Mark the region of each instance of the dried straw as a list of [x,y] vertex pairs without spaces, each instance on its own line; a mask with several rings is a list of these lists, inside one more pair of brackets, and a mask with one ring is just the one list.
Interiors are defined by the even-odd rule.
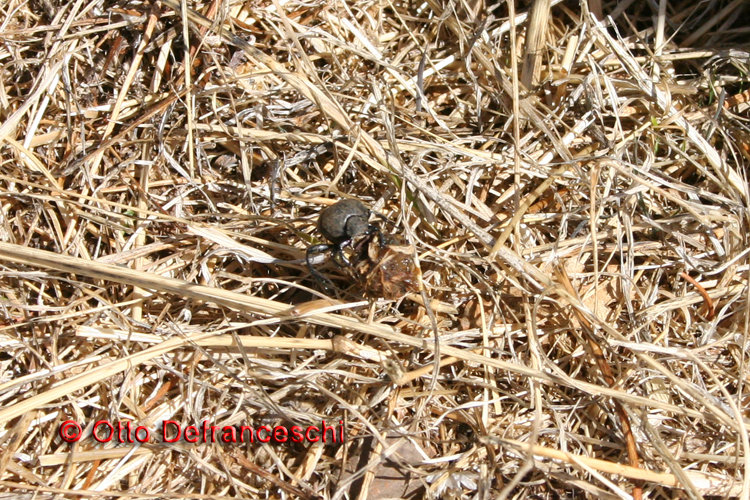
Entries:
[[[0,308],[0,498],[500,498],[750,498],[748,398],[744,384],[748,349],[750,156],[747,2],[590,1],[587,5],[558,0],[512,3],[235,2],[203,1],[30,3],[12,0],[0,6]],[[311,277],[305,258],[308,247],[325,242],[314,224],[320,210],[344,198],[357,198],[382,216],[370,219],[384,233],[397,233],[415,247],[422,289],[393,301],[375,297],[345,269],[317,257],[313,265],[330,280],[329,286]],[[165,442],[158,436],[165,420],[187,425],[303,427],[329,422],[341,426],[345,442],[220,443]],[[90,433],[99,420],[143,426],[153,435],[149,443],[98,443]],[[66,420],[81,424],[83,439],[68,444],[59,433]]]

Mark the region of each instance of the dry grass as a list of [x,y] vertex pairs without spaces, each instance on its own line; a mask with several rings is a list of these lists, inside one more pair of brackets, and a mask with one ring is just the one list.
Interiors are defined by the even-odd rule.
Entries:
[[[750,121],[748,117],[750,6],[746,1],[590,1],[591,14],[573,1],[513,5],[464,2],[253,1],[71,2],[8,0],[0,5],[0,491],[1,498],[473,498],[750,498],[750,395],[746,394],[748,323]],[[337,285],[331,289],[311,278],[304,261],[306,248],[323,241],[314,224],[321,209],[345,197],[358,198],[394,223],[373,222],[413,243],[422,273],[422,293],[390,301],[368,298],[342,268],[317,262],[316,267]],[[164,419],[188,424],[302,426],[341,421],[346,442],[220,445],[158,440]],[[153,438],[142,445],[97,442],[89,433],[99,419],[149,427]],[[81,423],[85,436],[73,445],[60,439],[60,428],[67,419]]]

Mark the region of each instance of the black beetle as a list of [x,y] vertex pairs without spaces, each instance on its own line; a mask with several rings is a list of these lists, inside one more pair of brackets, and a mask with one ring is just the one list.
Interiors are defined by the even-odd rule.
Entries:
[[330,282],[316,271],[312,266],[311,257],[316,254],[333,250],[335,263],[343,262],[345,266],[351,265],[341,249],[351,244],[352,240],[361,236],[371,234],[377,230],[376,226],[369,224],[370,210],[357,200],[347,199],[338,202],[323,210],[320,214],[318,221],[318,229],[321,234],[332,243],[315,245],[308,248],[306,254],[306,262],[309,270],[316,279],[323,282]]
[[318,229],[322,235],[334,244],[339,244],[356,237],[371,232],[371,227],[369,223],[370,210],[357,200],[351,199],[346,199],[338,202],[322,211],[318,220]]

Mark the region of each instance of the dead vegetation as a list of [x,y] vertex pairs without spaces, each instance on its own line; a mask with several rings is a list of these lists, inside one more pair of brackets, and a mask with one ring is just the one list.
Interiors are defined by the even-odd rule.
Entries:
[[[0,5],[0,485],[0,498],[326,498],[750,498],[747,374],[748,318],[748,86],[750,5],[743,1],[615,1],[521,3],[303,1],[73,2],[7,0]],[[412,244],[421,272],[422,292],[396,300],[378,300],[339,266],[315,262],[335,287],[313,280],[304,261],[307,247],[324,242],[314,226],[319,211],[343,198],[357,198],[389,220],[371,222]],[[165,419],[188,425],[308,426],[333,421],[345,430],[345,443],[209,444],[158,440]],[[145,426],[153,436],[148,444],[99,443],[89,434],[98,420]],[[61,440],[60,429],[68,419],[82,424],[83,438],[73,444]]]

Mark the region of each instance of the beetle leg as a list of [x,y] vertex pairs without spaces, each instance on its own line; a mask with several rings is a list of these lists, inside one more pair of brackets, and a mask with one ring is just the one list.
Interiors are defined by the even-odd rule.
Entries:
[[372,230],[372,232],[377,233],[378,240],[378,244],[381,251],[382,250],[386,247],[386,243],[384,240],[384,235],[380,228],[376,226],[371,226]]
[[374,211],[371,211],[372,215],[373,214],[379,218],[391,227],[391,228],[396,229],[396,223],[392,221],[382,213]]
[[350,267],[351,263],[344,253],[343,250],[344,247],[352,247],[352,240],[347,240],[333,247],[333,260],[336,265],[343,268]]
[[312,276],[318,281],[326,286],[333,286],[333,283],[327,278],[318,272],[313,266],[311,261],[311,257],[317,254],[323,253],[336,248],[330,245],[324,244],[320,244],[309,247],[306,252],[306,263],[309,271]]

